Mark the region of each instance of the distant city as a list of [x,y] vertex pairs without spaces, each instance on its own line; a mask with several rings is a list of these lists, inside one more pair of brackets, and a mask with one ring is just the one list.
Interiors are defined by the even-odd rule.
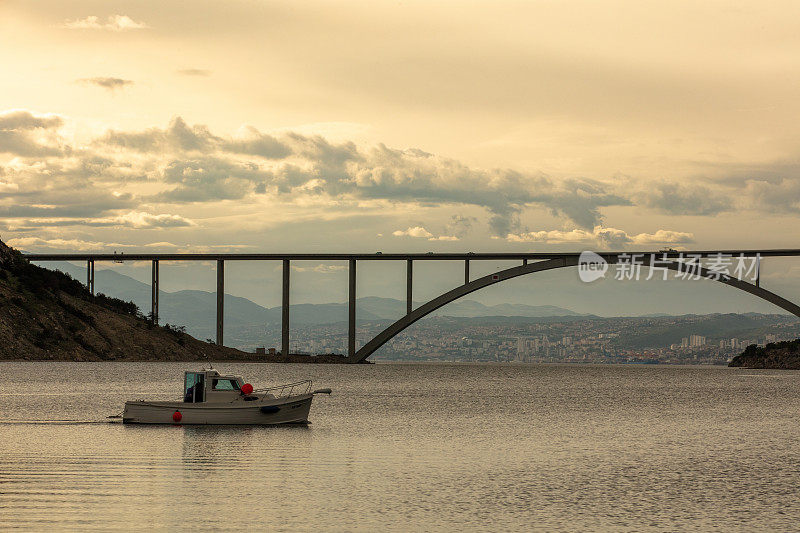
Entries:
[[[437,361],[468,361],[538,363],[543,362],[607,363],[718,364],[725,364],[750,344],[761,345],[800,337],[800,320],[784,315],[726,315],[719,314],[658,317],[621,317],[617,318],[547,317],[538,318],[518,317],[436,317],[421,321],[389,342],[373,356],[372,360]],[[323,325],[299,326],[293,332],[292,352],[312,354],[345,352],[346,340],[343,334],[344,323]],[[391,322],[387,321],[369,321],[358,324],[358,336],[365,339],[374,335]],[[278,328],[268,328],[266,333],[273,346],[278,346],[279,334]]]

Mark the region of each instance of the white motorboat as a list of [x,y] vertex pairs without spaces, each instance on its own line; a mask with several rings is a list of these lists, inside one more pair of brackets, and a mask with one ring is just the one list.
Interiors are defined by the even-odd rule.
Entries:
[[127,401],[121,418],[124,424],[161,424],[252,425],[297,424],[308,423],[308,417],[314,394],[331,394],[331,389],[310,390],[313,383],[309,380],[256,390],[239,376],[224,376],[212,368],[198,372],[185,372],[183,401]]

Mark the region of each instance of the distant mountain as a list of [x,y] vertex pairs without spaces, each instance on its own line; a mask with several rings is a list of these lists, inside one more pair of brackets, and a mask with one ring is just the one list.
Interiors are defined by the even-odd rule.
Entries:
[[[159,322],[186,326],[188,332],[201,339],[214,337],[215,331],[216,293],[197,290],[182,290],[174,292],[160,291],[159,296]],[[280,323],[282,315],[281,307],[265,308],[245,298],[225,294],[225,321],[226,339],[248,345],[255,332]],[[470,317],[495,316],[537,317],[568,316],[582,316],[572,311],[554,306],[534,306],[522,304],[504,304],[489,306],[470,300],[458,300],[432,314],[436,316]],[[146,314],[150,312],[151,300],[151,286],[109,268],[95,272],[95,291],[128,301],[132,301]],[[347,321],[348,303],[326,303],[322,304],[291,304],[291,323],[297,325],[331,324]],[[357,317],[359,321],[380,320],[395,320],[405,314],[406,302],[401,300],[377,297],[365,297],[357,299]],[[67,263],[58,268],[78,280],[85,279],[85,269]],[[423,302],[415,302],[415,308]]]
[[[534,306],[522,304],[503,304],[488,306],[476,301],[468,300],[457,300],[431,314],[436,316],[473,317],[496,316],[512,316],[535,317],[558,316],[579,316],[579,314],[567,309],[554,306]],[[369,317],[360,315],[362,309],[368,314],[375,315],[375,318],[396,319],[404,315],[406,310],[406,302],[397,299],[373,297],[358,298],[359,319],[369,319]],[[415,308],[425,302],[414,302]]]
[[737,337],[742,338],[757,337],[759,332],[766,326],[777,323],[794,321],[795,317],[779,315],[741,314],[730,313],[726,314],[698,315],[686,315],[674,317],[664,317],[675,320],[662,321],[643,328],[641,318],[631,318],[631,334],[618,338],[616,345],[623,348],[632,349],[657,348],[680,342],[682,338],[697,334],[716,339]]

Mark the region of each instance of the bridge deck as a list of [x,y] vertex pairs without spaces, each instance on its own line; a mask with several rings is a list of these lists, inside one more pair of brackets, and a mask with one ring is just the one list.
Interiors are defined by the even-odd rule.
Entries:
[[[128,253],[70,253],[50,254],[34,253],[24,254],[31,261],[81,261],[147,260],[192,261],[215,260],[305,260],[337,261],[358,260],[522,260],[541,260],[565,257],[578,257],[581,252],[475,253],[468,252],[464,253],[359,253],[353,254],[341,253],[206,253]],[[694,250],[672,251],[653,250],[647,251],[620,251],[596,252],[603,257],[617,257],[624,254],[664,254],[668,257],[677,258],[683,255],[696,255],[707,257],[722,254],[769,257],[783,257],[800,256],[800,249],[748,249],[744,250]]]

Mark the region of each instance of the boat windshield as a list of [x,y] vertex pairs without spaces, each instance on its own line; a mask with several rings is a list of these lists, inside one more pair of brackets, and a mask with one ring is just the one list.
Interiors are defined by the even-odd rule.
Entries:
[[241,390],[239,386],[236,379],[224,378],[214,378],[212,381],[212,389],[219,391],[219,390],[226,391],[236,391]]

